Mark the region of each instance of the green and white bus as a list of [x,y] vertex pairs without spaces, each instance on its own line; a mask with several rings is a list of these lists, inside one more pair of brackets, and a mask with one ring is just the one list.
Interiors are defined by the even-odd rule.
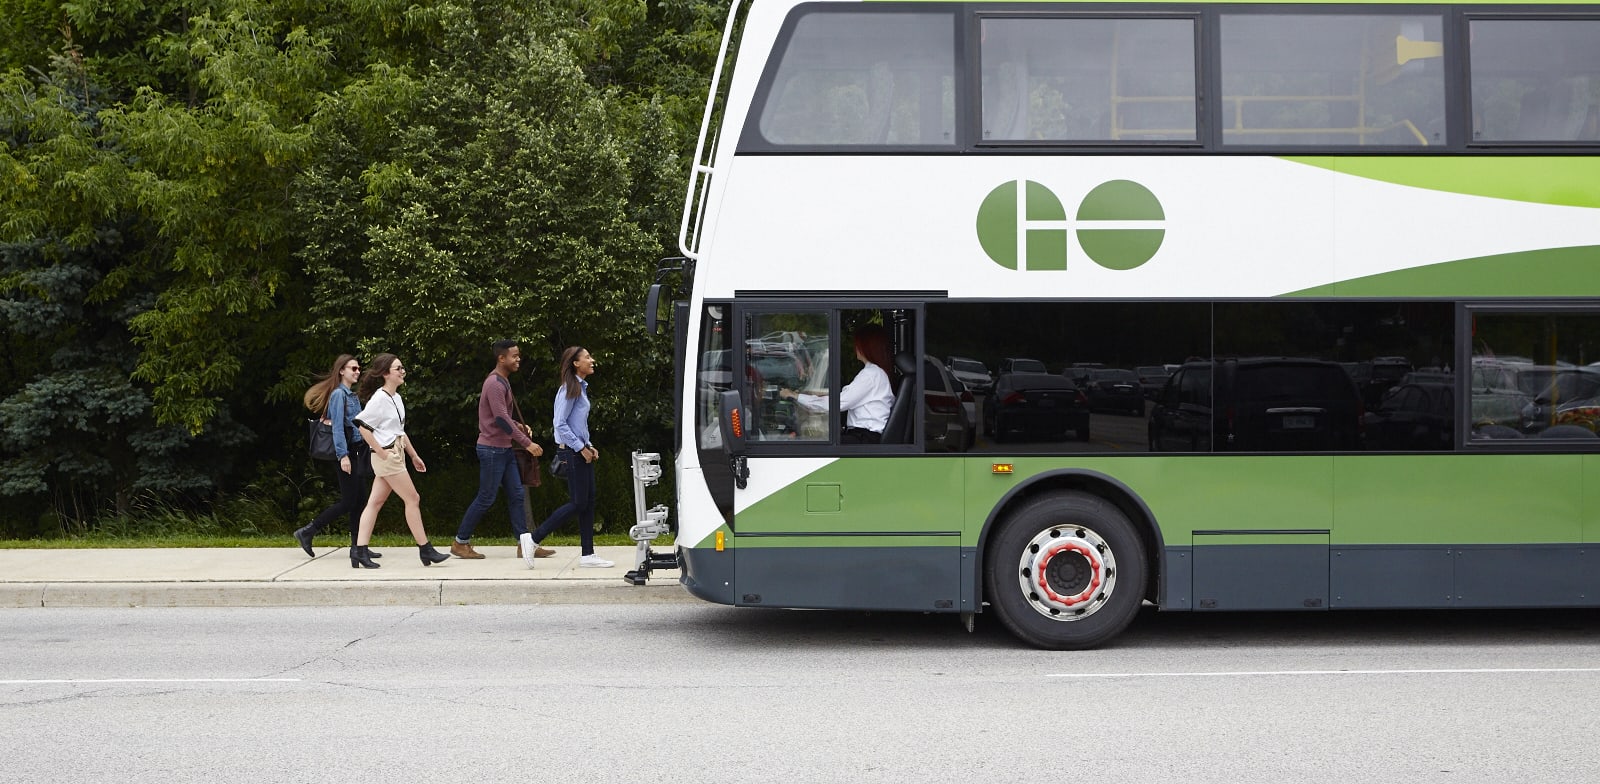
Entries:
[[[1023,642],[1052,649],[1084,648],[1112,640],[1147,602],[1164,611],[1600,607],[1600,50],[1600,5],[1548,3],[755,2],[731,13],[723,63],[714,81],[683,217],[676,523],[681,583],[704,600],[739,606],[888,610],[995,616]],[[784,388],[836,396],[859,368],[850,334],[870,322],[892,334],[897,396],[879,444],[844,444],[837,401],[820,413],[795,407]],[[970,389],[953,378],[956,357],[969,378],[995,377]]]

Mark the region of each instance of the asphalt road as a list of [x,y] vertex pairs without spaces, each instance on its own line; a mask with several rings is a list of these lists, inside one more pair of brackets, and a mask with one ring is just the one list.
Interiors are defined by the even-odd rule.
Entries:
[[984,617],[970,635],[952,617],[779,611],[669,605],[396,608],[19,610],[0,611],[0,782],[1224,782],[1593,782],[1600,777],[1600,612],[1144,615],[1114,647],[1075,654],[1022,649]]

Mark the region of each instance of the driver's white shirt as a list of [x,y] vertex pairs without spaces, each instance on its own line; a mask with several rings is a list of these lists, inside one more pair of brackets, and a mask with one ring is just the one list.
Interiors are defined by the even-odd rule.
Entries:
[[[839,399],[839,409],[847,412],[846,424],[850,427],[857,427],[880,433],[884,431],[895,396],[887,373],[875,364],[868,362],[852,381],[841,389]],[[826,412],[828,408],[828,396],[801,393],[795,397],[802,407],[812,412]]]

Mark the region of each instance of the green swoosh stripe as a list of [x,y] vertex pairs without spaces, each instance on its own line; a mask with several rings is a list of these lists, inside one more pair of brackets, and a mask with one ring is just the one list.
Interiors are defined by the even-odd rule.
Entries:
[[1545,204],[1594,208],[1600,206],[1600,156],[1582,157],[1527,157],[1505,156],[1453,157],[1343,157],[1297,156],[1282,159],[1363,178],[1432,190]]
[[1347,280],[1287,293],[1283,297],[1553,297],[1600,297],[1600,245],[1536,250],[1445,262]]

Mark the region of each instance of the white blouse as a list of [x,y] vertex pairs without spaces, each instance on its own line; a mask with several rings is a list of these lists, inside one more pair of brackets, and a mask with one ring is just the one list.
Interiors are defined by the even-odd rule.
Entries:
[[[857,427],[880,433],[885,429],[895,396],[887,373],[876,364],[868,362],[852,381],[840,390],[839,409],[847,412],[846,423],[848,427]],[[810,411],[826,412],[828,408],[828,396],[802,394],[795,395],[800,405]]]
[[382,388],[374,393],[356,419],[373,431],[375,438],[379,445],[387,448],[391,446],[399,436],[404,435],[405,410],[403,401],[399,394],[390,395]]

